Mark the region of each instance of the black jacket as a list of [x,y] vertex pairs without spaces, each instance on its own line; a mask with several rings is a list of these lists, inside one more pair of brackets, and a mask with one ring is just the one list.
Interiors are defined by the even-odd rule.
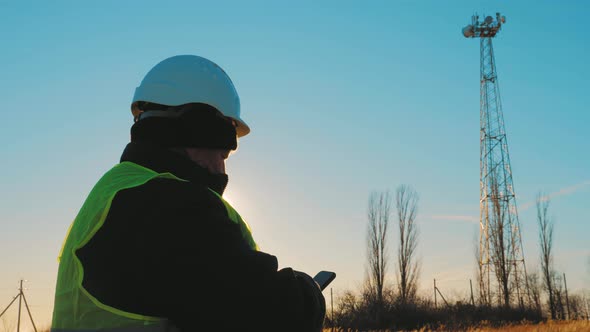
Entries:
[[278,271],[277,257],[266,253],[251,250],[243,239],[238,225],[230,220],[223,204],[208,188],[213,189],[221,195],[227,184],[227,175],[213,175],[183,156],[172,151],[129,142],[120,161],[130,161],[160,173],[169,172],[189,182],[166,179],[154,179],[140,186],[120,191],[115,197],[103,226],[85,246],[76,252],[84,267],[83,286],[94,296],[104,303],[126,311],[167,318],[182,331],[195,331],[207,325],[217,331],[306,331],[317,313],[310,302],[308,286],[297,277],[298,272],[286,267]]

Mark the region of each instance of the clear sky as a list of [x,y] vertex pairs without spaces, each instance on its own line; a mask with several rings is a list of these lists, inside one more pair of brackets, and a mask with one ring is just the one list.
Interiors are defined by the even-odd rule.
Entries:
[[[527,266],[531,271],[539,265],[534,200],[539,190],[551,195],[550,213],[555,219],[554,245],[557,270],[566,274],[570,293],[589,287],[590,175],[588,90],[590,73],[586,1],[228,1],[93,1],[0,1],[0,96],[1,102],[0,155],[0,311],[16,296],[19,279],[27,279],[25,293],[37,326],[49,326],[59,250],[68,227],[95,181],[117,162],[128,139],[132,119],[129,106],[133,92],[145,73],[159,61],[176,54],[197,54],[214,60],[229,73],[241,97],[243,117],[253,131],[239,142],[239,150],[227,161],[230,180],[226,196],[250,224],[261,249],[278,256],[281,267],[290,266],[311,274],[326,268],[339,274],[331,286],[335,298],[345,290],[357,290],[364,279],[368,196],[371,191],[393,190],[402,183],[412,186],[420,195],[418,218],[420,230],[419,256],[422,262],[421,291],[430,295],[433,278],[447,297],[466,293],[475,268],[474,249],[479,217],[479,41],[462,37],[461,31],[474,13],[494,15],[497,11],[508,17],[494,45]],[[392,231],[390,280],[395,283],[393,264],[396,242]],[[172,290],[191,282],[180,275]]]

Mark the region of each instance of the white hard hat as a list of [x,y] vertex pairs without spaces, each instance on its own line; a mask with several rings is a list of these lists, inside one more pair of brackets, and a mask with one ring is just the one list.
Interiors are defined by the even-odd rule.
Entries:
[[[166,59],[160,62],[149,71],[135,91],[131,105],[132,113],[137,117],[141,111],[138,107],[138,102],[148,102],[170,106],[177,106],[190,103],[202,103],[210,105],[219,111],[225,116],[234,120],[236,124],[236,132],[238,137],[246,136],[250,131],[250,127],[240,118],[240,103],[238,94],[231,80],[224,70],[212,61],[196,55],[178,55]],[[164,112],[156,112],[161,114]]]

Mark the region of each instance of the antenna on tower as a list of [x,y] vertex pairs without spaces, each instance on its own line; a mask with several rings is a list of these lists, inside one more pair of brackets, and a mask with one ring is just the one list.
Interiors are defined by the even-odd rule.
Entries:
[[481,21],[478,15],[472,16],[472,22],[461,30],[465,38],[480,38],[480,232],[478,265],[479,263],[479,276],[480,300],[483,304],[491,305],[494,298],[505,306],[509,306],[515,295],[520,305],[523,306],[522,291],[529,293],[517,208],[503,115],[492,41],[506,21],[506,17],[496,13],[495,18],[487,15]]
[[17,299],[19,299],[18,306],[17,332],[20,332],[20,327],[21,307],[21,300],[24,301],[25,306],[33,327],[34,331],[37,332],[37,330],[32,317],[29,307],[24,294],[23,287],[23,280],[21,279],[20,281],[19,292],[8,305],[0,314],[0,318],[16,300]]
[[501,16],[500,13],[496,13],[496,17],[494,18],[491,16],[486,16],[483,21],[479,21],[479,17],[477,14],[472,16],[472,23],[466,26],[462,29],[463,35],[467,38],[494,37],[499,32],[501,27],[506,21],[505,16]]

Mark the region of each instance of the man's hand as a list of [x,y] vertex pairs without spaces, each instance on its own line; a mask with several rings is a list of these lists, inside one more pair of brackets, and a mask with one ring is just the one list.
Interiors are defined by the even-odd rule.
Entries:
[[309,319],[307,322],[305,331],[314,331],[312,332],[322,331],[326,310],[326,306],[325,299],[317,282],[309,275],[303,272],[294,270],[294,272],[304,294],[305,308],[306,315]]

